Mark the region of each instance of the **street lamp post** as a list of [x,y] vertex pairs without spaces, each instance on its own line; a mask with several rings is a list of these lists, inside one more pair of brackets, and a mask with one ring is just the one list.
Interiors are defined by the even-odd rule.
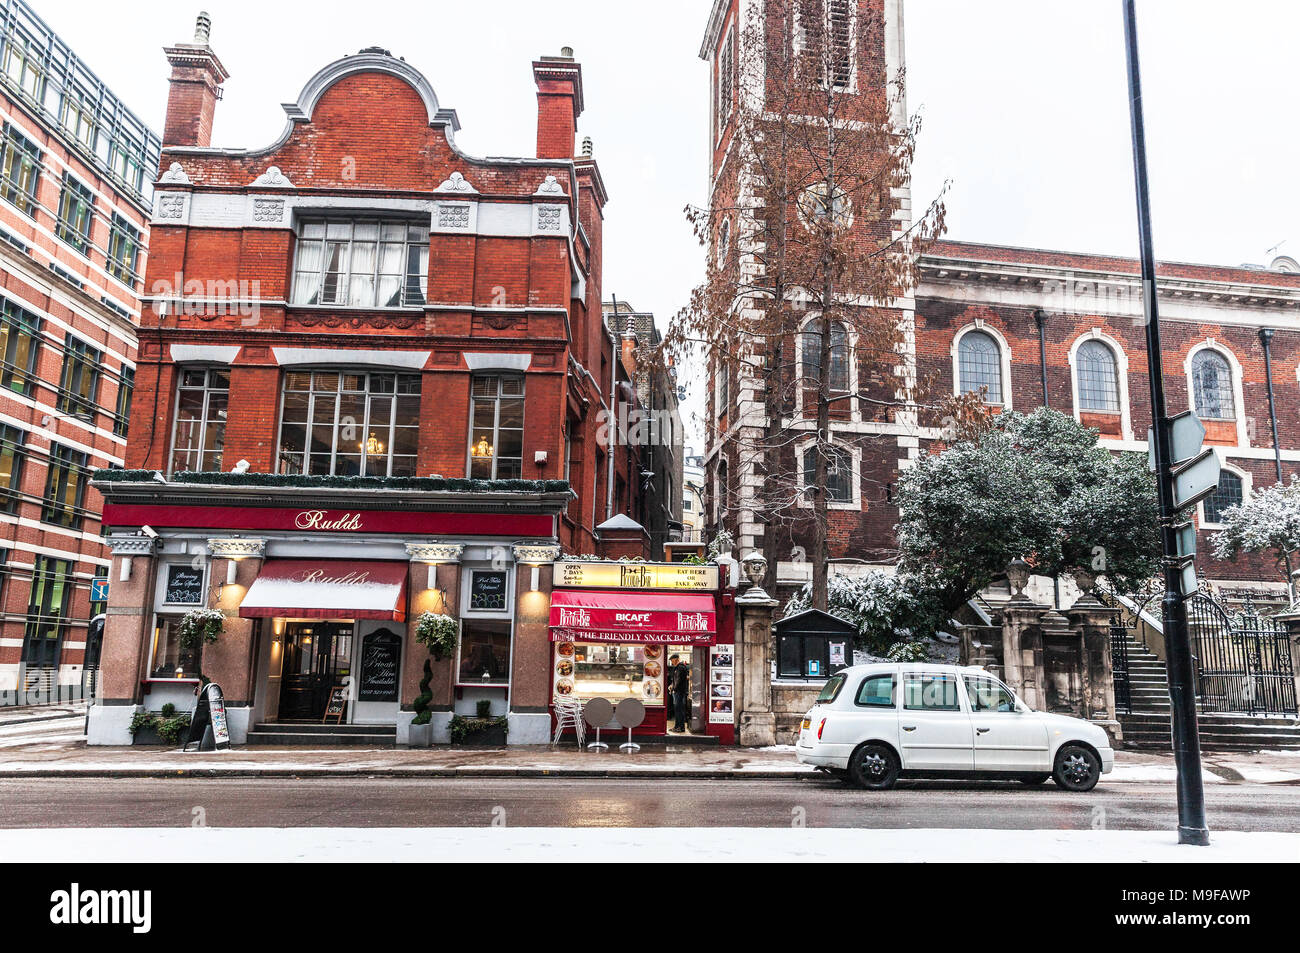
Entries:
[[1141,276],[1152,405],[1152,436],[1158,487],[1165,593],[1162,606],[1171,711],[1172,735],[1177,772],[1178,832],[1181,844],[1207,845],[1210,839],[1206,821],[1190,642],[1180,569],[1171,445],[1173,431],[1166,407],[1148,185],[1143,111],[1136,26],[1135,0],[1123,0],[1137,207],[1141,250]]

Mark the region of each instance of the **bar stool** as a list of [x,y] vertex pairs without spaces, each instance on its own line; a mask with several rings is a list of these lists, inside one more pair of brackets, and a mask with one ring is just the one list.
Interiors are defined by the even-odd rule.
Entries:
[[588,750],[605,751],[610,746],[600,740],[600,734],[602,727],[608,725],[614,716],[614,708],[607,698],[597,697],[588,701],[584,708],[583,717],[586,724],[595,730],[596,740],[588,745]]
[[620,726],[628,729],[628,741],[620,746],[620,750],[630,753],[641,750],[639,745],[632,742],[632,731],[643,723],[645,716],[645,707],[639,699],[631,698],[625,698],[619,702],[615,710],[615,718]]

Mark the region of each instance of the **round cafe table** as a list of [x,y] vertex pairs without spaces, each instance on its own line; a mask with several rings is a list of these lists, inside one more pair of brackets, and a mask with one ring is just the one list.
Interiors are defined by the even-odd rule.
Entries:
[[631,698],[625,698],[619,702],[615,709],[614,715],[619,725],[628,729],[628,741],[620,746],[620,750],[631,752],[639,751],[641,746],[632,742],[632,731],[643,723],[645,718],[645,706],[639,699]]
[[600,732],[603,727],[607,726],[614,717],[615,712],[614,707],[608,699],[601,697],[589,699],[584,707],[583,716],[586,723],[595,730],[596,740],[587,746],[589,750],[608,750],[608,744],[600,741]]

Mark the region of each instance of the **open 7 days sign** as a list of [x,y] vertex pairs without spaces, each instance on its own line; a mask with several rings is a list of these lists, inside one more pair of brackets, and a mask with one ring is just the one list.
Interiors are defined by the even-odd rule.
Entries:
[[555,564],[555,585],[564,587],[645,589],[683,591],[715,591],[719,584],[719,567],[715,565],[692,565],[676,563],[603,563],[572,561],[560,561]]

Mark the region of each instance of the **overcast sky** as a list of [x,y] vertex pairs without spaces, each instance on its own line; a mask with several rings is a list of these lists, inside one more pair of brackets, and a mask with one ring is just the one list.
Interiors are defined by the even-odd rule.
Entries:
[[[457,143],[471,155],[531,155],[535,144],[535,98],[530,62],[571,45],[584,68],[586,104],[579,135],[590,135],[612,198],[606,212],[604,290],[664,320],[683,305],[702,272],[702,255],[681,210],[707,198],[707,68],[697,56],[711,0],[551,0],[505,0],[341,3],[198,0],[213,16],[212,44],[231,74],[215,120],[215,144],[259,147],[276,139],[285,122],[282,108],[322,65],[368,45],[381,45],[426,73],[443,105],[457,109],[463,126]],[[949,178],[949,238],[1068,250],[1135,254],[1136,237],[1120,0],[906,0],[909,105],[925,120],[914,183],[914,202],[920,206]],[[1300,196],[1292,181],[1300,162],[1300,129],[1292,104],[1300,73],[1300,5],[1276,0],[1139,0],[1156,252],[1163,259],[1231,264],[1267,262],[1270,247],[1300,257]],[[161,46],[190,39],[199,4],[136,0],[126,8],[96,0],[30,0],[103,79],[156,130],[163,125],[167,69]]]

